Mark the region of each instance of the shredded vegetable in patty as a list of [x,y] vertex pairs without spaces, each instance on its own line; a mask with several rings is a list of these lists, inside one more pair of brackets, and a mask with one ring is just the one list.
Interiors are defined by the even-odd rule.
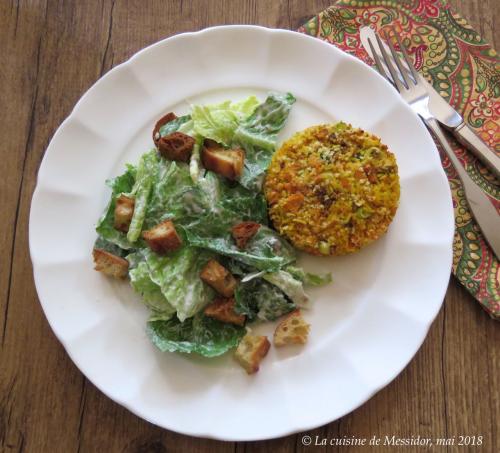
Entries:
[[397,163],[394,156],[378,137],[344,123],[314,126],[297,133],[284,143],[274,155],[265,180],[265,193],[269,206],[269,214],[275,228],[298,248],[315,255],[341,255],[354,252],[374,241],[386,232],[397,210],[400,192]]

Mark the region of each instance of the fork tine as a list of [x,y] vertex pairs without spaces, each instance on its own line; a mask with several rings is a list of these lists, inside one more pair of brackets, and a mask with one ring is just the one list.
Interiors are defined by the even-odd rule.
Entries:
[[402,53],[407,66],[410,70],[414,79],[414,83],[418,83],[418,73],[415,68],[407,52],[406,48],[402,44],[398,35],[395,33],[396,40],[400,49]]
[[372,53],[375,64],[380,74],[385,78],[390,81],[391,81],[391,79],[389,75],[388,75],[381,62],[378,54],[375,50],[372,42],[370,38],[368,38],[368,43]]
[[387,54],[384,47],[378,34],[376,34],[376,39],[383,58],[386,65],[392,77],[394,83],[396,87],[399,92],[403,92],[406,88],[401,82],[396,72],[396,70],[390,59]]
[[407,70],[403,65],[392,43],[391,39],[388,39],[388,44],[393,58],[406,86],[406,88],[409,88],[412,82],[408,74]]

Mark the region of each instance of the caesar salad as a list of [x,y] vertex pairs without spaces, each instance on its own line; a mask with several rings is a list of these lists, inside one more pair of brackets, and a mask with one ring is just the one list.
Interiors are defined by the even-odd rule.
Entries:
[[235,357],[248,373],[255,373],[271,345],[267,337],[252,334],[250,326],[256,322],[281,320],[274,334],[274,346],[306,343],[309,327],[300,310],[310,303],[304,288],[310,285],[321,285],[331,282],[331,274],[317,275],[308,273],[296,265],[297,253],[293,246],[273,229],[269,222],[267,205],[262,189],[266,172],[276,148],[277,136],[284,126],[295,100],[291,93],[270,93],[262,102],[255,95],[236,102],[229,100],[211,105],[191,105],[189,114],[178,116],[171,111],[159,119],[153,129],[152,137],[155,147],[142,155],[136,165],[128,164],[123,174],[106,181],[111,191],[109,202],[96,226],[97,238],[93,251],[95,269],[113,277],[128,280],[150,312],[146,330],[151,341],[162,351],[199,354],[206,357],[218,356],[236,348]]

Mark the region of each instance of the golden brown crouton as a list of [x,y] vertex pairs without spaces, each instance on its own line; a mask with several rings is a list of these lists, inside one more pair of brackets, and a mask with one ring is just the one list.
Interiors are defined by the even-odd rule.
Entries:
[[116,203],[114,213],[114,228],[120,231],[124,232],[128,232],[129,227],[133,216],[135,203],[135,199],[131,197],[122,194],[116,199]]
[[176,131],[159,139],[157,147],[161,155],[167,159],[175,161],[189,162],[195,142],[194,138],[181,132]]
[[235,352],[235,358],[248,374],[256,373],[259,369],[260,362],[267,354],[270,347],[270,343],[266,336],[257,336],[249,334],[246,334],[240,342]]
[[114,278],[125,278],[128,272],[129,264],[127,260],[123,258],[110,253],[104,250],[95,248],[93,250],[93,257],[95,265],[94,269]]
[[274,345],[278,347],[290,344],[304,344],[307,342],[310,326],[301,315],[300,310],[295,310],[285,317],[278,325],[274,333]]
[[250,221],[246,221],[237,224],[232,227],[232,235],[239,249],[244,249],[249,240],[256,234],[260,227],[260,224]]
[[200,273],[200,278],[206,283],[216,290],[220,294],[225,297],[232,297],[237,283],[232,274],[223,266],[213,259],[207,262],[207,263]]
[[202,162],[205,168],[221,175],[231,180],[235,180],[242,174],[245,154],[242,149],[226,149],[211,140],[205,140],[201,155]]
[[234,324],[241,326],[243,326],[246,319],[245,315],[237,314],[234,309],[235,305],[235,299],[231,297],[232,298],[226,298],[218,297],[210,304],[205,308],[204,313],[205,315],[216,319],[222,322]]
[[143,232],[142,236],[153,251],[159,254],[164,254],[178,249],[182,244],[182,240],[175,228],[173,222],[169,220],[165,220],[149,230]]
[[154,143],[158,148],[158,143],[161,137],[159,132],[161,127],[177,118],[177,117],[174,112],[169,112],[159,119],[155,125],[154,129],[152,134]]

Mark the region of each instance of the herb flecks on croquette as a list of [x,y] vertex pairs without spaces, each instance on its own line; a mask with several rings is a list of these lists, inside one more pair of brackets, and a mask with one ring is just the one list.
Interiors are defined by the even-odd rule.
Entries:
[[269,207],[270,217],[276,229],[298,248],[315,255],[341,255],[354,252],[374,241],[384,234],[395,215],[399,201],[400,190],[397,164],[394,156],[378,137],[341,122],[336,124],[327,124],[310,127],[296,134],[286,141],[273,157],[265,182],[265,192]]

